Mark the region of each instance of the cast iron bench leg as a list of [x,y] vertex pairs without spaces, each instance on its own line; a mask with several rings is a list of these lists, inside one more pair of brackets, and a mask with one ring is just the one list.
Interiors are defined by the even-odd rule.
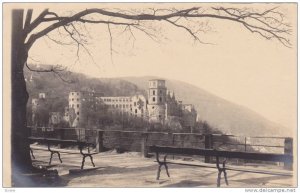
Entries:
[[85,160],[86,157],[90,157],[91,162],[94,168],[95,166],[95,165],[93,161],[92,155],[87,154],[83,154],[82,152],[83,158],[81,168],[82,170],[84,168]]
[[169,173],[167,164],[164,164],[166,171],[168,177],[170,177],[170,174]]
[[60,158],[60,153],[58,152],[54,152],[57,153],[59,159],[62,164],[61,156]]
[[49,161],[49,165],[51,165],[51,163],[53,156],[54,152],[51,152],[50,160]]
[[167,176],[170,177],[169,170],[168,172],[168,167],[166,161],[167,155],[164,156],[164,160],[163,162],[159,160],[159,154],[160,153],[156,152],[156,159],[158,163],[159,164],[157,174],[157,178],[155,179],[159,180],[160,177],[161,167],[164,166],[166,170]]
[[216,159],[216,163],[218,171],[217,186],[218,187],[222,186],[221,185],[221,176],[223,172],[224,174],[224,176],[225,182],[227,186],[229,185],[227,177],[226,169],[225,165],[226,161],[226,159],[224,160],[222,165],[223,165],[222,169],[219,165],[219,158],[217,155]]
[[218,174],[217,183],[217,187],[220,187],[221,181],[221,173],[223,172],[219,171]]
[[225,182],[228,187],[229,184],[227,178],[227,174],[225,170],[224,169],[224,174]]
[[91,162],[93,166],[94,168],[95,166],[95,165],[93,161],[92,155],[89,155]]
[[161,167],[163,165],[159,164],[157,174],[157,178],[155,179],[159,180],[160,177]]
[[86,156],[84,155],[83,154],[82,166],[81,164],[81,169],[83,169],[85,161]]
[[56,153],[57,154],[60,161],[62,164],[61,156],[60,158],[60,153],[57,151],[52,151],[51,149],[51,155],[49,163],[49,165],[51,165],[52,159],[54,154]]
[[33,159],[35,159],[35,157],[33,153],[33,151],[30,147],[30,152]]

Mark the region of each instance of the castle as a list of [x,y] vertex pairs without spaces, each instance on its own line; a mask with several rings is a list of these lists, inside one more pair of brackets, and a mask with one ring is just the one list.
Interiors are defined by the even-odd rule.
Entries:
[[[185,128],[193,128],[195,125],[197,117],[197,112],[192,104],[182,104],[182,101],[177,101],[174,92],[168,91],[165,82],[167,81],[160,79],[151,79],[149,83],[147,94],[149,96],[145,96],[141,94],[137,94],[132,96],[100,96],[102,95],[93,91],[88,92],[80,91],[73,91],[69,93],[68,100],[68,105],[65,109],[64,115],[61,119],[69,123],[70,127],[78,127],[82,122],[86,121],[83,116],[84,112],[83,109],[86,105],[89,108],[96,108],[97,104],[101,105],[106,107],[108,113],[123,115],[125,114],[133,117],[137,117],[149,122],[152,123],[168,124],[176,122],[180,122],[180,125]],[[56,120],[60,120],[57,113],[52,112],[50,119],[53,123]],[[37,99],[32,99],[32,104],[37,103]],[[45,98],[45,94],[41,94],[38,98]],[[33,109],[37,105],[33,105]]]

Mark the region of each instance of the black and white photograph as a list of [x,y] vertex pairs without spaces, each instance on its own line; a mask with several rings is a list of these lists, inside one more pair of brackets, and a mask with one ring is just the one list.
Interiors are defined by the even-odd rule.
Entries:
[[293,2],[123,2],[110,3],[106,2],[2,2],[3,73],[2,185],[6,192],[20,188],[164,188],[195,188],[199,190],[243,188],[242,192],[268,191],[296,192],[298,175],[297,144],[297,14],[298,4]]

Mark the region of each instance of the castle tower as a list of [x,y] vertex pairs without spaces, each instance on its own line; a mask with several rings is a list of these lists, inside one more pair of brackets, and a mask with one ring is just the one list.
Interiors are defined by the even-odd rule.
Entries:
[[164,123],[165,119],[165,113],[166,105],[165,107],[166,102],[167,90],[165,84],[165,80],[157,79],[152,79],[154,80],[149,80],[148,100],[149,122],[159,122]]
[[69,95],[69,107],[70,111],[69,113],[70,121],[72,121],[71,126],[73,127],[77,127],[79,124],[79,120],[80,122],[82,111],[81,113],[82,107],[81,101],[82,97],[82,93],[80,92],[70,92]]

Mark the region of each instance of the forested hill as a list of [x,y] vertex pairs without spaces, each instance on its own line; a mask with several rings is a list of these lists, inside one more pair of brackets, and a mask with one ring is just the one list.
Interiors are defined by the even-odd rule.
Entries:
[[[27,89],[29,93],[30,97],[37,97],[39,92],[45,92],[48,97],[54,98],[59,97],[63,97],[67,98],[70,91],[74,91],[79,90],[84,91],[93,89],[95,92],[99,93],[103,96],[124,96],[133,95],[137,93],[145,93],[145,91],[140,89],[134,84],[130,82],[124,80],[116,79],[103,79],[91,78],[79,73],[67,73],[62,76],[63,80],[53,73],[44,73],[33,72],[26,70],[25,75],[27,85]],[[32,82],[30,80],[32,76]]]
[[[224,133],[229,134],[249,136],[292,136],[291,130],[268,120],[262,116],[249,109],[223,99],[195,86],[180,81],[172,80],[166,80],[166,85],[168,89],[174,91],[177,99],[187,103],[194,104],[198,113],[200,119],[208,122],[208,124],[220,130]],[[147,85],[147,81],[153,77],[134,77],[112,78],[100,79],[88,77],[82,74],[75,73],[69,74],[65,74],[63,78],[73,83],[68,83],[63,81],[52,73],[39,73],[26,71],[25,73],[27,81],[27,88],[31,97],[37,97],[39,92],[46,92],[48,97],[62,97],[67,99],[69,92],[75,90],[86,90],[93,89],[104,96],[124,96],[133,95],[139,93],[146,93]],[[31,75],[33,80],[29,82]]]

